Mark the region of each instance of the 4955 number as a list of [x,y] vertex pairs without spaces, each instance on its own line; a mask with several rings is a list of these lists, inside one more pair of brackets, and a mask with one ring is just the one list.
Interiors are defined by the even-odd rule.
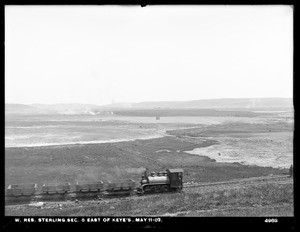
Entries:
[[266,221],[264,222],[269,223],[277,223],[278,221],[278,219],[274,218],[269,218],[264,220]]

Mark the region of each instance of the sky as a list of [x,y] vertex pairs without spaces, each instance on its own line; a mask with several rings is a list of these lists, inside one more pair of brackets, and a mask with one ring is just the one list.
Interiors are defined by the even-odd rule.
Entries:
[[183,101],[203,99],[232,98],[293,97],[293,8],[287,5],[249,6],[203,6],[199,5],[191,6],[184,5],[170,6],[44,6],[11,6],[5,6],[5,103],[29,104],[40,103],[48,104],[67,103],[78,103],[102,105],[123,102],[166,101]]

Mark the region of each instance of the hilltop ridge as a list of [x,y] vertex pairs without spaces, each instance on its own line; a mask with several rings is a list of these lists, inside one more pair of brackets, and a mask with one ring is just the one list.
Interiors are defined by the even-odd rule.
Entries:
[[40,114],[66,114],[70,115],[75,114],[98,114],[102,112],[113,110],[137,110],[144,109],[148,110],[153,109],[155,110],[160,109],[180,109],[184,110],[209,109],[237,109],[241,110],[262,109],[273,109],[286,108],[293,109],[293,98],[223,98],[221,99],[206,99],[187,101],[156,101],[150,102],[128,103],[115,103],[106,105],[82,104],[75,103],[65,104],[5,104],[5,114],[19,114],[23,115]]

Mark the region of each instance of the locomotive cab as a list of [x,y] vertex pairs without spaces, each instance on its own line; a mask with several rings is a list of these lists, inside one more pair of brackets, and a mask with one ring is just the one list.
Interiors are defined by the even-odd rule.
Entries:
[[167,174],[169,178],[170,185],[170,189],[171,188],[178,190],[182,190],[183,184],[182,185],[183,174],[183,170],[181,169],[167,169]]

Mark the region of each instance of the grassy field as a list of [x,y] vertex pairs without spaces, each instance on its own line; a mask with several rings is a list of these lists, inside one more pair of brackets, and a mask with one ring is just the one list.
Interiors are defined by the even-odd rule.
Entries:
[[167,217],[171,216],[178,217],[197,217],[202,216],[206,217],[225,216],[250,216],[294,216],[293,205],[293,184],[282,185],[270,184],[268,185],[246,188],[215,191],[203,193],[195,191],[191,192],[176,193],[133,198],[127,201],[104,201],[86,202],[74,203],[76,202],[57,204],[45,204],[41,207],[31,206],[22,206],[6,207],[5,214],[12,216],[31,216],[35,215],[40,216],[129,216],[158,216]]

